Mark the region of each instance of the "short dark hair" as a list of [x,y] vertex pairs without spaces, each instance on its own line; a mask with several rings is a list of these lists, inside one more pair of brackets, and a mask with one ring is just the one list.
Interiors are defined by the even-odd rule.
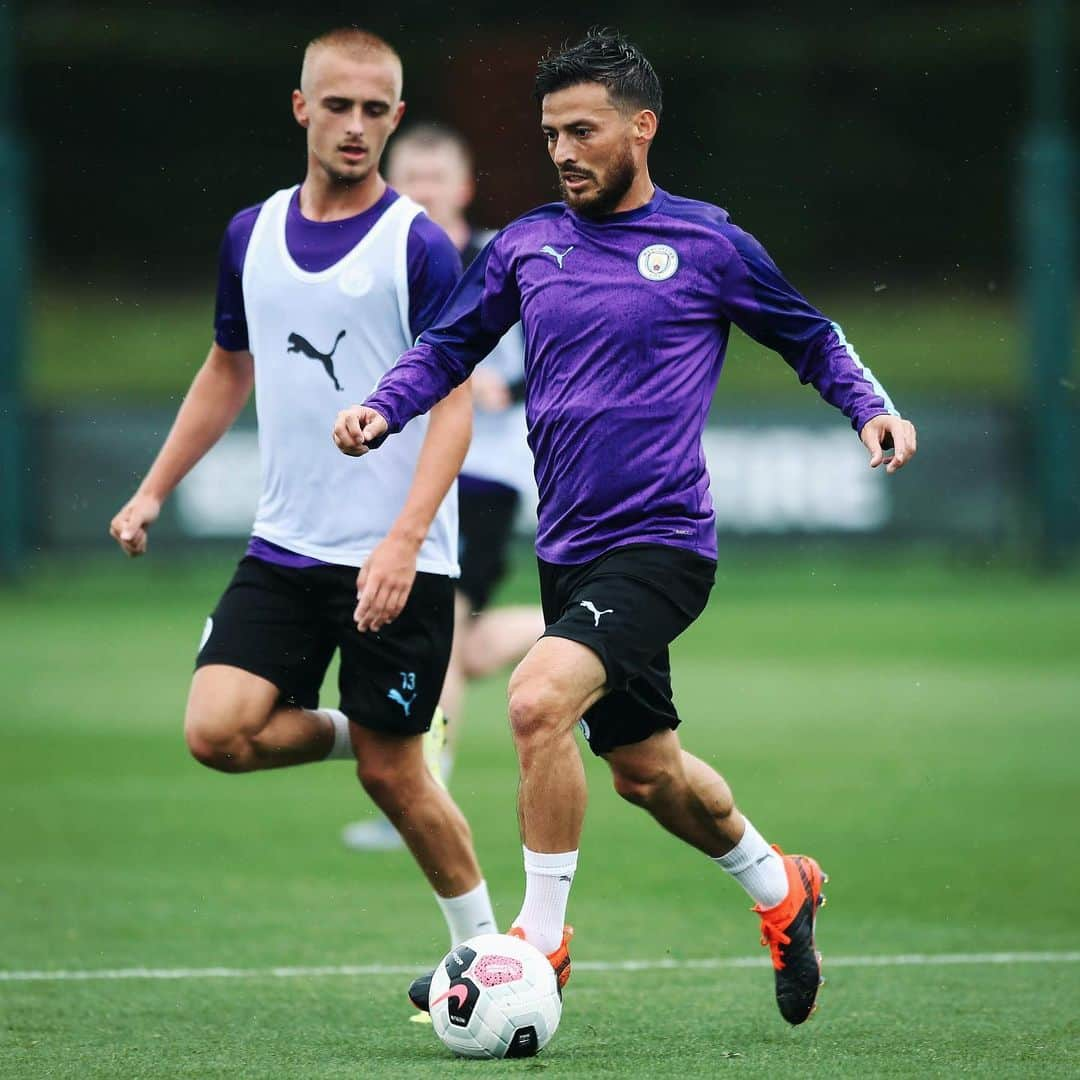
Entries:
[[659,117],[662,109],[662,92],[660,82],[653,67],[638,47],[617,31],[602,27],[593,27],[584,38],[572,46],[564,43],[560,51],[551,50],[539,61],[534,91],[537,102],[541,102],[545,95],[583,83],[598,83],[605,86],[614,104],[622,109],[649,109]]

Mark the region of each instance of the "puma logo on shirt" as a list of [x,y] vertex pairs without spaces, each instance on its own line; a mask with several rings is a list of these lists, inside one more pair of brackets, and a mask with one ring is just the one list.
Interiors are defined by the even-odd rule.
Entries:
[[324,369],[338,391],[344,390],[335,375],[332,358],[340,341],[345,335],[347,331],[343,330],[338,333],[330,353],[323,353],[314,347],[301,335],[295,332],[291,332],[288,337],[288,353],[301,353],[322,363]]
[[541,253],[551,255],[556,261],[561,271],[563,267],[563,262],[570,252],[574,250],[573,244],[564,251],[560,253],[550,245],[545,245],[541,249]]

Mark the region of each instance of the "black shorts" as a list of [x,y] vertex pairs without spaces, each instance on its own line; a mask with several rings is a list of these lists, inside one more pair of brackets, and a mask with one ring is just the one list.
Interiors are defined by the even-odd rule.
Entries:
[[677,728],[680,720],[673,702],[668,647],[704,610],[715,579],[716,562],[686,550],[664,545],[636,545],[618,548],[586,564],[565,566],[539,561],[540,588],[547,635],[583,643],[597,654],[606,669],[608,693],[586,712],[581,727],[594,753],[602,755],[618,747],[642,741],[658,731]]
[[266,679],[279,688],[282,701],[310,709],[318,706],[320,688],[335,649],[340,649],[339,691],[341,709],[352,722],[377,731],[405,735],[420,734],[428,729],[442,689],[453,636],[453,581],[447,576],[419,572],[401,615],[377,632],[358,633],[354,621],[357,570],[339,565],[294,569],[245,555],[207,624],[195,667],[217,664],[234,666]]
[[462,477],[459,482],[459,561],[461,565],[461,575],[456,584],[457,589],[467,597],[473,612],[479,612],[487,606],[493,591],[506,572],[508,549],[518,508],[519,494],[515,489],[501,484]]

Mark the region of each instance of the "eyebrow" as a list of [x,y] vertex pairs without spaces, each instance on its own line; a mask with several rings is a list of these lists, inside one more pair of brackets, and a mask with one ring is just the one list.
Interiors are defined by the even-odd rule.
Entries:
[[541,121],[542,127],[555,129],[559,127],[566,128],[585,126],[595,123],[595,120],[587,118],[578,118],[573,120],[567,121],[560,124],[549,122]]
[[594,115],[580,116],[572,120],[563,122],[561,125],[546,121],[541,117],[541,126],[548,128],[555,128],[560,126],[564,128],[579,126],[586,126],[597,123],[596,113],[611,111],[619,111],[615,106],[601,106],[594,110]]

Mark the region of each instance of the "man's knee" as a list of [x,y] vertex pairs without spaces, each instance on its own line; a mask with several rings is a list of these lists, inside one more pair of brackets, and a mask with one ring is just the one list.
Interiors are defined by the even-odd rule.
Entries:
[[193,679],[184,716],[185,739],[191,755],[204,766],[225,772],[247,772],[259,767],[256,739],[273,717],[279,693],[272,684],[247,672],[227,666],[212,665],[197,669]]
[[185,719],[185,740],[191,754],[201,765],[226,773],[246,772],[254,768],[255,756],[251,738],[246,732],[231,725],[225,717],[199,711],[190,711]]
[[510,726],[520,755],[523,749],[530,746],[537,747],[567,736],[584,712],[603,695],[605,675],[602,663],[597,654],[583,644],[558,637],[543,637],[536,643],[512,674],[508,688]]
[[519,677],[516,672],[508,687],[509,703],[508,707],[510,727],[515,740],[519,744],[548,738],[559,733],[568,726],[569,713],[572,707],[553,682],[532,676]]

